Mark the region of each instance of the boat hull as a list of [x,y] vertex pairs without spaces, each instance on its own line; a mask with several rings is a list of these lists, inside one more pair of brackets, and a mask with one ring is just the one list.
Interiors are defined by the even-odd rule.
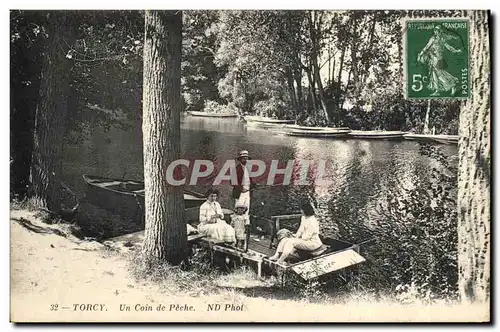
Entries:
[[395,131],[389,132],[388,130],[387,132],[381,131],[352,131],[348,134],[350,138],[361,139],[365,139],[376,140],[374,139],[383,140],[396,140],[403,139],[403,137],[406,133],[405,132]]
[[281,127],[285,125],[288,125],[295,124],[295,120],[282,120],[262,117],[254,116],[245,116],[244,119],[246,121],[247,125],[260,127],[263,128],[272,128]]
[[[145,205],[144,186],[142,182],[130,180],[121,180],[84,175],[84,180],[86,184],[86,190],[85,195],[87,201],[112,213],[119,215],[125,220],[131,221],[140,224],[144,222],[144,209]],[[190,221],[198,219],[199,207],[205,200],[202,194],[197,193],[190,191],[185,191],[184,194],[185,199],[186,219]],[[117,185],[113,184],[117,183],[126,184],[122,190],[118,190]],[[112,183],[114,186],[103,186],[102,183]]]
[[404,135],[404,138],[408,140],[420,141],[437,143],[446,144],[458,144],[459,139],[459,135],[438,135],[416,134],[410,134],[412,133]]
[[235,113],[211,113],[203,112],[191,111],[187,113],[191,115],[192,116],[202,117],[219,118],[231,118],[236,117],[239,115]]

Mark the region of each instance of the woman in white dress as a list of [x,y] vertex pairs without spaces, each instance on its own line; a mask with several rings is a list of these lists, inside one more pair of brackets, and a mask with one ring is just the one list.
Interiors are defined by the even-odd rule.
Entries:
[[207,201],[200,206],[200,209],[198,230],[200,234],[203,234],[215,242],[223,242],[232,244],[236,242],[235,231],[224,219],[224,215],[221,207],[217,200],[219,193],[217,190],[211,189],[207,192]]
[[312,251],[314,251],[323,245],[319,237],[319,222],[315,216],[313,207],[308,202],[301,205],[302,214],[300,226],[296,234],[292,237],[286,237],[279,242],[275,255],[269,258],[271,260],[277,260],[277,263],[283,264],[288,257],[297,249]]

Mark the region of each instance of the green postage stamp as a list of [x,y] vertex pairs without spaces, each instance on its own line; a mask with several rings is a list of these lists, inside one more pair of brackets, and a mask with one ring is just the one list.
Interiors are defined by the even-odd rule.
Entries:
[[465,18],[461,19],[452,18],[444,19],[406,19],[403,25],[403,30],[405,53],[405,76],[406,98],[411,99],[461,99],[468,98],[470,93],[469,70],[469,20]]

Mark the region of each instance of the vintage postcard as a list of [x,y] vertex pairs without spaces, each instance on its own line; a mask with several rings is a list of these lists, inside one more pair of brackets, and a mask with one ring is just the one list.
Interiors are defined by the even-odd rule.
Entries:
[[128,10],[65,11],[10,10],[10,322],[490,322],[490,261],[491,105],[490,12],[486,10]]

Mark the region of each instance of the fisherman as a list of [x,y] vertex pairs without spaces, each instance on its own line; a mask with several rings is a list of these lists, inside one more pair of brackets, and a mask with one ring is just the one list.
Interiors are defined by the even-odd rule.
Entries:
[[233,191],[232,195],[235,200],[235,207],[238,205],[242,205],[246,207],[245,215],[249,215],[250,205],[251,191],[255,186],[252,180],[249,176],[249,172],[247,168],[247,162],[249,159],[249,154],[247,150],[243,150],[238,153],[237,160],[238,162],[236,166],[237,184],[233,186]]

